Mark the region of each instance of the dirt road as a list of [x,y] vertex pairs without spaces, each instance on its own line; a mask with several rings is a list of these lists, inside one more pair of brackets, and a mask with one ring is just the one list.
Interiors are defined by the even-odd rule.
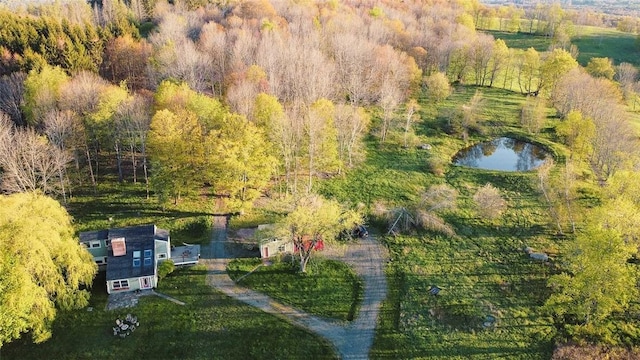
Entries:
[[229,277],[226,272],[226,267],[231,257],[225,245],[227,237],[227,218],[222,216],[215,216],[211,239],[207,251],[203,251],[202,263],[207,265],[209,272],[207,283],[228,295],[248,304],[259,308],[268,313],[285,317],[292,322],[322,336],[331,342],[342,359],[367,359],[373,340],[378,317],[382,301],[386,298],[387,286],[383,268],[388,257],[385,248],[377,243],[372,235],[348,247],[342,256],[336,258],[353,266],[364,282],[364,289],[363,300],[357,318],[350,322],[339,322],[316,317],[277,302],[265,295],[236,285]]

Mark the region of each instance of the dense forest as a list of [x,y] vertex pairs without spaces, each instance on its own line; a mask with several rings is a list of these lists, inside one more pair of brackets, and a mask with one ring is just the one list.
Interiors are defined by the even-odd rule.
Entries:
[[[501,89],[524,98],[517,121],[525,133],[557,140],[553,162],[537,171],[535,182],[547,213],[549,234],[566,240],[561,268],[549,277],[550,294],[543,306],[557,330],[557,342],[572,341],[632,347],[639,343],[638,260],[640,205],[640,183],[636,115],[640,91],[637,63],[621,62],[612,57],[594,57],[579,63],[580,48],[571,41],[584,27],[609,25],[634,36],[640,28],[640,21],[633,17],[612,18],[590,10],[565,10],[557,3],[525,8],[513,6],[486,6],[475,0],[370,1],[340,0],[310,1],[275,0],[211,1],[107,0],[87,2],[76,0],[33,5],[6,3],[0,10],[0,187],[5,194],[38,191],[68,204],[78,192],[97,192],[102,182],[139,183],[147,197],[169,207],[204,194],[223,198],[228,211],[248,211],[263,196],[299,196],[316,192],[323,181],[342,177],[363,164],[372,149],[414,149],[425,144],[414,124],[424,102],[437,106],[459,89],[476,89],[469,101],[438,113],[444,136],[466,144],[489,135],[491,126],[483,121],[483,89]],[[443,204],[433,206],[426,230],[453,235],[456,231],[434,212]],[[508,46],[509,34],[548,41],[547,48]],[[444,159],[435,156],[428,159],[427,168],[437,179],[443,179]]]

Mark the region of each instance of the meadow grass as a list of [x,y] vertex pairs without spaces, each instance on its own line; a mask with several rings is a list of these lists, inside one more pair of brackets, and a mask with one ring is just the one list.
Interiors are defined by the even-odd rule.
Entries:
[[536,51],[541,52],[547,51],[551,43],[550,37],[540,35],[518,32],[484,31],[487,34],[492,35],[496,39],[502,39],[509,48],[520,49],[525,50],[529,48],[534,48]]
[[249,275],[244,276],[261,264],[261,259],[234,259],[229,265],[227,270],[232,279],[236,280],[242,277],[238,284],[266,294],[283,303],[312,314],[344,321],[352,321],[357,314],[357,310],[362,297],[362,282],[351,267],[342,262],[330,260],[317,256],[312,259],[308,265],[306,274],[299,273],[299,262],[286,259],[278,259],[270,265],[261,267]]
[[[558,253],[560,239],[556,238],[548,225],[548,208],[541,200],[537,189],[535,172],[515,173],[479,170],[449,165],[451,157],[461,149],[474,143],[505,135],[531,141],[546,148],[557,158],[562,158],[565,148],[555,142],[553,110],[548,112],[549,118],[539,134],[531,134],[523,130],[518,123],[520,109],[525,99],[523,95],[500,89],[468,87],[458,87],[447,100],[437,104],[421,99],[420,119],[414,126],[421,141],[432,146],[430,150],[407,149],[395,144],[369,145],[369,155],[364,165],[342,178],[330,180],[322,185],[321,190],[328,196],[371,203],[382,200],[396,206],[411,207],[417,203],[420,191],[436,183],[446,183],[458,191],[457,209],[440,215],[456,230],[456,236],[448,237],[423,231],[397,236],[384,236],[380,238],[389,250],[392,259],[386,268],[389,290],[379,322],[371,358],[500,359],[544,359],[551,356],[555,331],[551,321],[541,309],[549,291],[546,287],[546,279],[555,268],[531,260],[523,250],[527,246],[553,255]],[[483,92],[483,106],[478,115],[478,130],[470,133],[466,142],[459,135],[447,133],[448,118],[455,109],[468,102],[477,91]],[[479,217],[474,208],[472,197],[476,189],[489,182],[500,190],[509,206],[498,220],[486,220]],[[428,293],[433,285],[442,289],[438,296]],[[439,162],[440,169],[435,173],[429,164],[433,161]],[[388,230],[384,227],[379,232],[384,235]]]
[[[535,173],[509,173],[450,167],[445,176],[447,183],[459,191],[458,210],[442,215],[456,231],[457,236],[449,237],[421,232],[396,237],[388,236],[382,239],[389,249],[392,260],[387,269],[391,294],[384,306],[371,358],[432,358],[449,359],[462,358],[485,359],[503,358],[518,359],[544,359],[549,357],[552,350],[555,331],[552,323],[541,308],[548,294],[546,279],[554,269],[547,264],[532,261],[523,250],[526,246],[553,255],[558,253],[558,241],[548,229],[547,207],[541,204],[535,185]],[[491,221],[480,218],[474,211],[472,197],[475,189],[489,182],[498,188],[509,204],[507,210],[500,219]],[[430,295],[429,290],[434,285],[442,289],[438,296]]]
[[[94,287],[90,304],[92,311],[87,310],[60,312],[53,326],[53,337],[48,341],[38,345],[29,343],[28,337],[6,345],[2,350],[2,359],[233,359],[303,359],[307,358],[336,359],[333,349],[326,341],[290,324],[284,320],[232,299],[212,289],[205,281],[207,270],[197,266],[178,270],[161,281],[157,291],[174,297],[186,303],[182,306],[154,296],[143,297],[135,308],[108,311],[104,310],[107,296],[102,285]],[[116,318],[123,318],[128,313],[137,316],[140,324],[136,331],[124,339],[114,336],[112,330]]]
[[590,59],[594,57],[606,57],[611,58],[616,65],[625,62],[630,63],[637,67],[640,66],[640,46],[638,46],[637,37],[635,34],[621,32],[615,29],[586,26],[581,26],[577,31],[577,35],[573,37],[572,41],[578,48],[579,52],[577,60],[581,65],[586,66]]

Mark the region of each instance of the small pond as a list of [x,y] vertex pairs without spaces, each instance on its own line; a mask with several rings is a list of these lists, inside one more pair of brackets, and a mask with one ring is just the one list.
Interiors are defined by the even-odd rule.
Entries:
[[541,148],[537,146],[527,142],[506,137],[501,137],[488,142],[483,142],[462,150],[455,155],[453,159],[453,164],[464,166],[489,170],[510,171],[526,171],[534,169],[538,167],[544,163],[548,157],[548,153]]

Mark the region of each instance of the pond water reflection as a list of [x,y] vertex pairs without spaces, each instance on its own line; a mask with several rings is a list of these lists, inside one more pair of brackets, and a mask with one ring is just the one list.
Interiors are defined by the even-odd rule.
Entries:
[[532,144],[527,142],[505,137],[501,137],[488,142],[480,143],[468,148],[462,150],[455,155],[453,159],[453,164],[464,166],[490,170],[511,171],[526,171],[534,169],[542,165],[549,155],[541,148]]

